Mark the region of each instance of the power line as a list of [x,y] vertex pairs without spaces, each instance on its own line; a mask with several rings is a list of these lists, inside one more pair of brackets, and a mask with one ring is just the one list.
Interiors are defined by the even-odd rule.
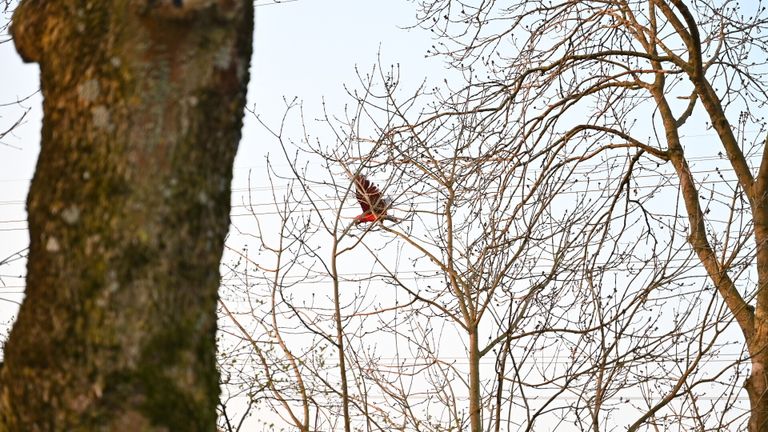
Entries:
[[[252,192],[269,191],[274,190],[270,187],[254,187],[250,188],[245,187],[241,188],[233,188],[231,192],[234,197],[242,197],[244,192]],[[666,184],[642,185],[637,185],[629,186],[630,189],[635,190],[655,189],[664,188],[678,188],[678,184],[670,182]],[[592,189],[570,190],[564,190],[553,193],[557,195],[582,194],[588,193],[604,192],[606,188],[590,188]],[[702,186],[708,185],[729,184],[736,181],[737,179],[727,180],[721,179],[701,181],[696,184]],[[231,208],[245,208],[267,206],[275,206],[274,202],[263,203],[231,204]],[[0,202],[0,206],[6,206],[23,205],[27,202],[24,200],[6,200]],[[618,180],[614,178],[599,178],[597,179],[587,179],[587,183],[597,184],[606,183]],[[720,173],[727,170],[723,169],[721,170],[708,170],[692,171],[692,174],[703,174]],[[336,198],[314,198],[313,202],[333,203],[337,202]],[[655,178],[660,176],[653,174],[644,174],[646,175],[633,176],[632,179],[649,178]],[[422,196],[424,195],[417,192],[408,191],[403,195]],[[328,184],[313,184],[312,187],[331,187],[334,185]],[[288,186],[275,188],[278,190],[289,190]],[[431,201],[424,201],[425,205],[433,202]],[[485,195],[492,195],[492,192],[486,192]]]
[[[689,163],[712,161],[728,161],[724,156],[700,156],[698,157],[691,157],[686,159]],[[593,172],[599,168],[605,168],[605,162],[600,163],[579,165],[579,169],[575,172]],[[243,165],[232,168],[237,171],[257,169],[266,169],[268,165]],[[32,178],[11,178],[7,179],[0,179],[0,183],[5,182],[31,182]],[[746,157],[747,160],[761,160],[761,155],[754,155]],[[287,163],[282,163],[280,164],[270,164],[270,166],[277,167],[288,167],[291,165]],[[704,134],[702,135],[690,135],[693,136],[715,136],[715,134]],[[531,172],[538,172],[541,170],[531,170]],[[731,169],[729,166],[723,169]]]

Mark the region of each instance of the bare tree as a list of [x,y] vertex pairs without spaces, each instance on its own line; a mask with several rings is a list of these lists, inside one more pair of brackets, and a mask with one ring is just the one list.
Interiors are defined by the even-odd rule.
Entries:
[[15,10],[12,27],[13,40],[23,59],[40,63],[44,118],[41,151],[28,199],[30,242],[25,300],[7,343],[2,374],[2,421],[4,430],[214,430],[219,383],[215,354],[216,306],[219,277],[218,267],[228,226],[232,163],[239,139],[251,49],[253,4],[249,1],[229,2],[136,1],[90,2],[26,0]]
[[[667,237],[663,249],[642,211],[652,197],[633,198],[629,176],[615,175],[634,166],[642,154],[624,153],[599,165],[600,178],[593,175],[601,154],[590,148],[572,147],[567,141],[534,139],[519,130],[514,116],[489,117],[493,112],[475,104],[480,90],[467,75],[468,86],[441,99],[439,91],[426,95],[434,108],[425,109],[414,99],[397,102],[398,82],[396,72],[381,75],[381,93],[367,90],[359,101],[368,115],[377,110],[391,115],[378,142],[386,144],[364,157],[382,167],[392,166],[397,184],[429,202],[410,209],[421,227],[407,230],[382,228],[422,253],[413,260],[434,263],[445,279],[444,287],[427,295],[436,316],[448,317],[465,333],[468,369],[459,369],[455,376],[467,375],[468,421],[458,429],[529,429],[553,422],[553,413],[568,422],[583,418],[586,410],[592,422],[582,422],[581,429],[616,428],[619,417],[609,401],[629,388],[642,386],[649,378],[641,371],[651,365],[682,361],[669,355],[680,337],[698,341],[698,347],[689,347],[684,370],[663,377],[673,387],[672,398],[694,399],[680,390],[702,359],[712,355],[725,344],[708,320],[702,326],[694,314],[712,306],[699,299],[665,308],[664,293],[690,287],[683,279],[691,256],[681,248],[681,237]],[[482,357],[496,353],[495,376],[479,379]],[[674,313],[677,321],[661,326],[658,310]],[[563,403],[566,395],[575,393],[583,404]],[[640,418],[660,407],[637,407]],[[648,244],[648,250],[636,250],[639,240]],[[339,141],[360,139],[352,134]],[[492,407],[482,415],[479,407]],[[513,415],[516,403],[523,409]],[[525,420],[515,417],[525,411]],[[551,361],[535,360],[544,355]],[[668,260],[657,259],[663,252]]]
[[[240,341],[247,341],[260,371],[237,381],[260,394],[292,426],[306,428],[306,410],[316,413],[308,429],[359,427],[368,430],[531,430],[556,424],[563,430],[621,430],[629,412],[637,419],[636,427],[690,420],[678,408],[697,404],[696,388],[710,382],[717,372],[699,370],[703,361],[719,356],[726,344],[720,326],[727,319],[714,297],[700,298],[701,281],[687,279],[692,257],[675,228],[668,237],[656,236],[649,223],[677,224],[675,213],[650,219],[641,211],[653,201],[653,195],[635,196],[633,178],[619,174],[632,171],[643,154],[625,153],[604,161],[600,152],[528,139],[511,119],[487,122],[489,110],[472,108],[472,93],[451,93],[445,98],[418,88],[415,96],[404,100],[395,70],[364,76],[345,119],[325,118],[331,136],[286,138],[281,126],[273,132],[285,150],[290,186],[274,188],[282,242],[262,243],[270,234],[259,230],[254,237],[260,249],[274,252],[276,259],[253,261],[249,272],[234,269],[228,287],[236,292],[227,311]],[[400,221],[355,225],[354,176],[363,172],[394,199],[388,213]],[[325,164],[327,169],[299,168],[296,154]],[[267,276],[268,282],[243,282],[250,271]],[[654,398],[658,388],[671,388],[664,404]],[[696,405],[702,419],[712,417],[712,408]],[[679,303],[667,304],[668,297],[679,297]],[[258,304],[268,294],[274,302]],[[340,417],[344,425],[330,422]]]
[[[244,383],[242,390],[248,399],[277,415],[292,428],[300,430],[351,430],[354,424],[373,424],[377,430],[391,430],[391,424],[382,419],[383,410],[376,411],[375,404],[365,402],[366,391],[357,386],[350,368],[350,354],[361,329],[354,320],[368,296],[341,290],[351,281],[344,274],[339,260],[351,253],[350,245],[360,241],[350,236],[351,225],[341,217],[335,201],[322,199],[321,190],[331,191],[326,184],[312,181],[291,157],[288,177],[271,174],[270,211],[264,214],[264,201],[256,203],[250,199],[243,204],[256,223],[252,232],[242,232],[248,246],[230,249],[235,260],[222,283],[226,292],[222,304],[228,335],[225,340],[235,341],[230,346],[242,345],[250,364],[235,373],[235,380]],[[236,353],[224,352],[222,364],[226,364]],[[276,139],[283,140],[282,129],[274,131]],[[254,256],[252,250],[258,250],[258,263]],[[273,226],[281,227],[275,233]]]
[[[763,112],[766,102],[766,9],[759,3],[664,0],[591,2],[587,1],[519,2],[511,6],[489,1],[476,6],[449,0],[421,2],[420,23],[439,37],[434,53],[446,56],[455,67],[476,78],[472,85],[473,109],[485,113],[485,122],[513,118],[526,140],[549,142],[552,148],[587,149],[605,157],[635,150],[639,160],[622,174],[636,185],[630,196],[656,194],[666,199],[652,199],[640,208],[660,243],[670,236],[684,237],[697,258],[699,267],[720,296],[711,308],[728,310],[719,324],[702,315],[700,323],[721,328],[734,319],[745,343],[751,370],[744,386],[750,402],[748,429],[754,432],[768,430],[768,382],[764,371],[768,353],[768,290],[768,214],[765,209],[768,184],[768,155]],[[723,411],[704,422],[695,403],[684,407],[677,424],[700,429],[733,429],[736,425],[716,423],[734,415],[734,404],[727,403],[717,408]],[[693,385],[690,376],[659,396],[658,403],[629,427],[633,430],[652,419],[682,388]],[[679,196],[658,193],[666,185],[676,185]],[[732,373],[741,374],[741,362],[736,361]],[[666,259],[661,249],[655,259]],[[657,178],[657,190],[648,182]],[[706,290],[697,294],[706,299]]]

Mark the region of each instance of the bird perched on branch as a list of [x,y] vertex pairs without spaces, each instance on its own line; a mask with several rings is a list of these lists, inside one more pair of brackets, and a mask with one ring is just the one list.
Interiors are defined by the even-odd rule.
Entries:
[[382,220],[389,220],[395,222],[399,222],[399,220],[386,214],[391,204],[391,200],[384,198],[379,188],[367,179],[364,175],[356,174],[353,178],[356,190],[356,198],[362,209],[363,213],[354,218],[354,223],[357,224],[369,222],[374,222]]

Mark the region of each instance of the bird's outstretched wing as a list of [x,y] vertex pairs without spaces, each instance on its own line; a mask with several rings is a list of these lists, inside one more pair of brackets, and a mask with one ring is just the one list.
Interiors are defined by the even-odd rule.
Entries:
[[364,213],[371,212],[378,214],[384,213],[386,210],[386,203],[382,196],[381,192],[373,183],[366,179],[364,175],[359,174],[354,176],[354,181],[356,189],[356,199],[361,206]]

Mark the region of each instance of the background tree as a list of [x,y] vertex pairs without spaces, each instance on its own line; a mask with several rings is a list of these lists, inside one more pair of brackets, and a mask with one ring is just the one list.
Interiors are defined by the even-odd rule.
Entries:
[[232,163],[239,140],[252,39],[252,2],[80,2],[72,1],[50,2],[26,0],[15,11],[12,27],[14,42],[23,59],[40,63],[44,116],[41,152],[28,199],[30,242],[26,296],[6,346],[2,374],[2,422],[4,430],[213,430],[219,390],[215,358],[216,305],[219,261],[228,224]]
[[[768,228],[767,197],[768,189],[768,153],[763,112],[766,102],[766,9],[760,2],[750,3],[669,0],[589,2],[563,1],[550,3],[524,2],[503,6],[493,1],[474,6],[448,0],[421,2],[420,24],[439,35],[434,53],[447,56],[454,67],[479,78],[474,86],[475,109],[485,111],[488,119],[521,118],[517,125],[528,139],[563,143],[568,148],[588,148],[603,154],[620,154],[632,148],[639,158],[624,174],[635,186],[633,192],[659,194],[648,182],[657,178],[657,185],[675,184],[680,194],[672,200],[652,200],[636,210],[643,211],[657,238],[664,243],[671,231],[685,237],[698,259],[698,266],[720,295],[716,307],[729,311],[719,328],[734,320],[746,345],[750,370],[745,386],[750,404],[748,429],[754,432],[768,430],[768,382],[764,371],[768,355]],[[723,427],[701,422],[694,405],[686,407],[687,414],[699,429]],[[732,404],[724,404],[720,417],[734,416]],[[656,223],[672,211],[674,223]],[[741,374],[742,363],[737,361],[732,372]],[[673,210],[671,203],[676,201],[685,211]]]
[[[675,230],[663,240],[652,235],[643,213],[629,211],[652,203],[653,195],[633,196],[631,177],[620,175],[641,157],[630,152],[604,161],[601,153],[526,139],[513,121],[487,122],[489,111],[472,109],[472,93],[449,93],[448,97],[418,88],[415,97],[397,100],[404,92],[394,72],[363,76],[345,118],[327,116],[328,136],[286,137],[283,126],[274,128],[275,139],[282,143],[289,168],[272,191],[281,232],[272,242],[273,233],[257,230],[246,254],[239,251],[225,282],[235,347],[228,360],[239,362],[231,382],[296,428],[306,427],[304,412],[310,412],[309,429],[342,428],[341,422],[370,430],[530,430],[557,425],[558,430],[621,430],[635,422],[634,429],[674,423],[729,427],[730,418],[717,418],[711,406],[702,406],[693,388],[707,384],[724,369],[700,371],[702,362],[720,355],[726,343],[718,324],[726,318],[711,296],[702,298],[700,281],[686,279],[692,256]],[[352,216],[359,213],[350,176],[363,171],[395,201],[392,214],[403,222],[352,226]],[[261,226],[270,226],[264,208],[247,204]],[[655,219],[657,223],[676,223],[675,214]],[[694,406],[700,415],[694,420],[684,411]],[[739,377],[727,377],[722,385],[729,389]],[[248,368],[239,365],[250,357],[256,361]],[[345,397],[341,375],[349,376]],[[733,404],[733,397],[723,397],[722,405]],[[313,162],[304,167],[297,156]],[[660,390],[668,399],[655,399]]]

